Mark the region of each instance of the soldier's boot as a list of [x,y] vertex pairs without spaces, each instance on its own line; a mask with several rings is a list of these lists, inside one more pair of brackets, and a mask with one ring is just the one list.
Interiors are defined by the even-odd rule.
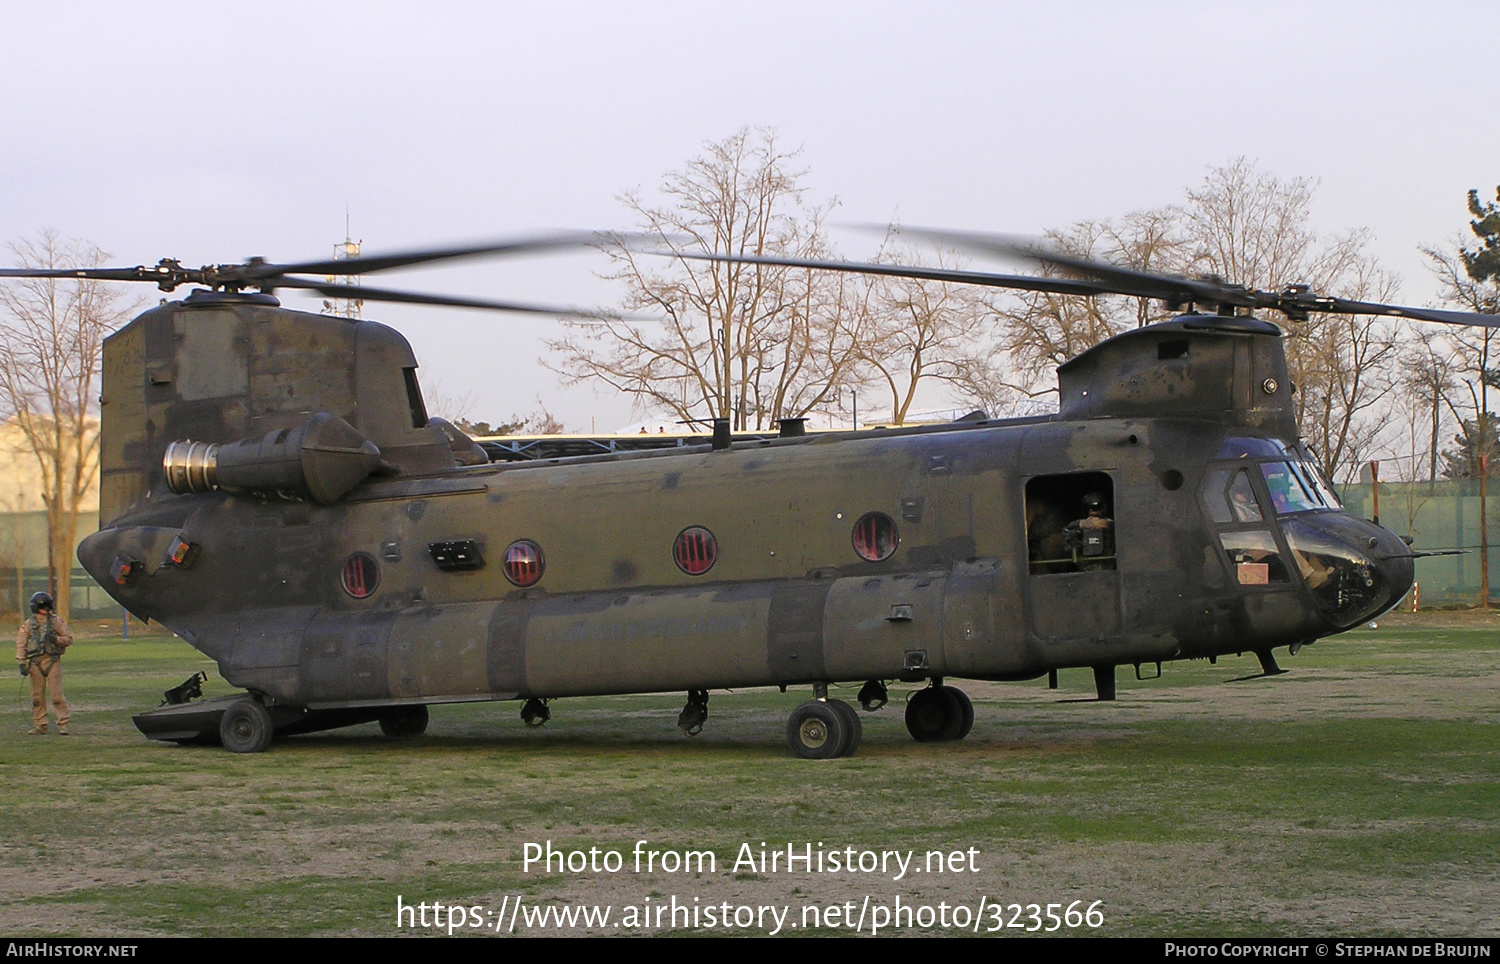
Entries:
[[45,735],[47,732],[47,727],[43,725],[41,726],[34,726],[28,731],[27,735]]
[[59,724],[58,729],[58,734],[63,736],[70,735],[67,725],[63,724]]

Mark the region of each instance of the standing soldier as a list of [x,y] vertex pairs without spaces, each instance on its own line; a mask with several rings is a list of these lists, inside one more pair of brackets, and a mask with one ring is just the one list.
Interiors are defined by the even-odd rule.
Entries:
[[31,616],[22,622],[17,637],[16,652],[21,676],[30,676],[33,725],[28,735],[46,734],[47,718],[45,696],[49,695],[60,735],[68,735],[69,709],[62,692],[60,661],[63,651],[74,641],[65,621],[54,614],[55,600],[48,592],[37,592],[30,599]]

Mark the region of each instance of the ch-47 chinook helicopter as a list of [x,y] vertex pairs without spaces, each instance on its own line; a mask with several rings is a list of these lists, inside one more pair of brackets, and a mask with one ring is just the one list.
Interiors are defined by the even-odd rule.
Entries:
[[[409,343],[386,325],[283,309],[270,292],[287,287],[347,296],[349,289],[293,275],[355,274],[459,257],[589,244],[590,236],[560,235],[520,242],[345,261],[85,270],[55,276],[207,286],[142,313],[104,343],[100,530],[79,547],[81,563],[133,615],[158,621],[217,662],[219,673],[246,695],[172,705],[135,717],[147,736],[182,742],[216,738],[238,753],[264,750],[274,736],[377,720],[392,737],[423,732],[431,703],[520,699],[527,723],[546,721],[547,701],[569,696],[687,691],[683,731],[701,728],[713,688],[810,686],[815,698],[792,709],[785,733],[795,755],[821,759],[854,753],[862,732],[857,711],[827,694],[832,683],[855,682],[867,712],[886,702],[888,680],[929,681],[907,701],[906,725],[917,741],[961,740],[973,723],[972,702],[947,679],[1031,680],[1068,667],[1092,668],[1100,699],[1113,699],[1116,667],[1251,652],[1273,673],[1274,652],[1349,629],[1393,607],[1412,585],[1414,553],[1395,534],[1345,512],[1297,435],[1280,330],[1247,310],[1384,314],[1462,324],[1494,324],[1493,318],[1150,275],[1034,250],[1022,252],[1074,275],[1068,278],[764,260],[1068,294],[1118,293],[1164,299],[1189,313],[1108,339],[1059,367],[1060,411],[1050,416],[808,435],[791,422],[780,437],[734,442],[722,423],[706,445],[492,465],[460,431],[427,416]],[[533,310],[537,307],[359,288],[361,299]],[[990,237],[946,235],[948,243],[1007,246]]]

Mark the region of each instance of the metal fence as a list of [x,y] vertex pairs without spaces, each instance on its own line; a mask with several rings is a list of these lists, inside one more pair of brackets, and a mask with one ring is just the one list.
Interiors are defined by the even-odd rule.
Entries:
[[[1419,558],[1416,563],[1416,576],[1421,608],[1478,604],[1482,583],[1479,484],[1476,480],[1379,484],[1379,522],[1389,530],[1412,538],[1414,551],[1460,550],[1458,554]],[[1500,590],[1500,524],[1500,483],[1489,484],[1486,517],[1490,548],[1490,580],[1492,600]],[[1349,513],[1371,519],[1376,517],[1374,485],[1362,483],[1338,487]],[[1410,608],[1410,598],[1403,605]]]

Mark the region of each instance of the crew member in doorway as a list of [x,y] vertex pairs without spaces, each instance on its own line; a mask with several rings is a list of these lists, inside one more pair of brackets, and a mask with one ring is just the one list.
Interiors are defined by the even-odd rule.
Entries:
[[1074,561],[1082,571],[1111,570],[1115,568],[1114,521],[1106,515],[1106,507],[1103,495],[1097,492],[1092,492],[1085,495],[1082,500],[1085,516],[1068,524],[1065,530],[1066,545],[1072,552]]

